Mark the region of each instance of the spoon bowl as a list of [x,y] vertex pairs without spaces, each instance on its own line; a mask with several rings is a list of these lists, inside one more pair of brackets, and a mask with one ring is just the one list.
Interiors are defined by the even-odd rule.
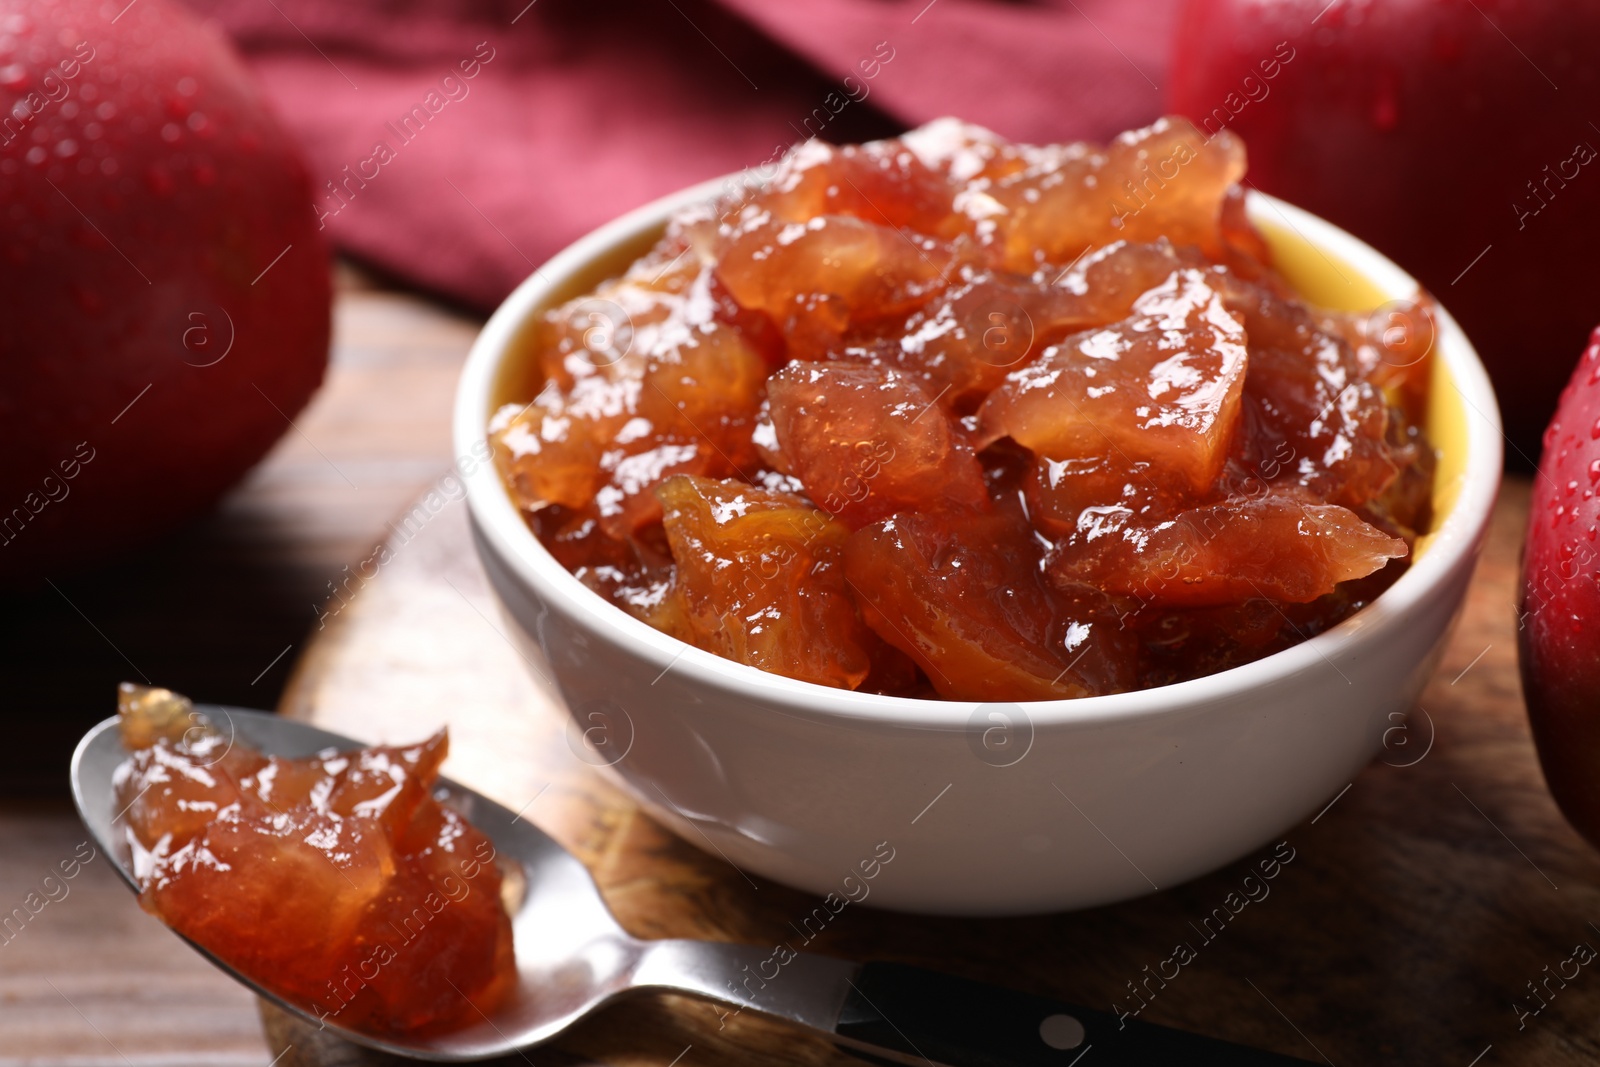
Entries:
[[[281,1008],[365,1046],[400,1055],[450,1062],[485,1059],[550,1039],[587,1013],[632,988],[632,976],[646,953],[644,944],[628,936],[612,917],[590,875],[578,860],[537,827],[491,800],[443,777],[436,784],[435,797],[468,819],[491,839],[506,876],[519,982],[515,991],[490,1013],[478,1012],[480,1022],[458,1030],[405,1038],[379,1037],[342,1026],[334,1015],[323,1016],[286,999],[191,940],[189,944],[223,970]],[[121,742],[117,717],[98,723],[80,742],[72,763],[72,791],[80,815],[104,853],[113,858],[118,873],[136,892],[140,887],[120,810],[116,810],[113,773],[129,754]],[[285,758],[304,758],[323,750],[361,747],[347,737],[271,714],[232,707],[198,706],[196,710],[228,738],[228,748],[237,743]]]

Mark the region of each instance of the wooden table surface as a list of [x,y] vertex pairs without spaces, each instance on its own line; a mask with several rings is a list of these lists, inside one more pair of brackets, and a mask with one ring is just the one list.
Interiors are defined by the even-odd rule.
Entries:
[[[207,700],[270,706],[282,690],[284,709],[370,739],[408,739],[449,720],[455,741],[449,772],[520,809],[586,860],[625,926],[644,936],[697,936],[762,942],[785,936],[785,919],[810,907],[805,895],[765,882],[753,890],[738,873],[664,831],[578,761],[553,707],[504,640],[464,541],[460,504],[446,504],[358,596],[318,629],[313,613],[342,567],[366,558],[394,520],[448,469],[447,396],[475,324],[411,297],[346,282],[330,383],[290,437],[210,522],[102,580],[113,587],[89,604],[88,578],[65,589],[100,631],[34,600],[55,640],[72,641],[87,673],[120,678],[127,665],[96,643],[116,643],[155,679]],[[1513,592],[1527,484],[1509,481],[1463,620],[1411,726],[1322,813],[1287,834],[1296,854],[1264,901],[1250,906],[1152,1001],[1142,1018],[1333,1064],[1590,1064],[1600,1059],[1600,978],[1570,963],[1575,945],[1600,942],[1600,861],[1560,819],[1541,782],[1515,678]],[[101,856],[0,948],[0,1065],[365,1064],[387,1062],[318,1038],[269,1013],[266,1039],[252,998],[144,916]],[[1241,864],[1147,899],[1070,915],[987,921],[921,919],[855,908],[830,927],[818,947],[842,955],[910,960],[1106,1009],[1234,888],[1246,870]],[[832,1051],[746,1017],[723,1030],[706,1006],[666,999],[619,1005],[530,1063],[824,1064]],[[0,915],[21,902],[84,837],[60,796],[36,793],[0,803]],[[109,683],[83,705],[50,710],[65,735],[102,716],[111,706]],[[158,578],[177,591],[155,606],[127,602]],[[65,769],[45,759],[32,777],[57,784]]]

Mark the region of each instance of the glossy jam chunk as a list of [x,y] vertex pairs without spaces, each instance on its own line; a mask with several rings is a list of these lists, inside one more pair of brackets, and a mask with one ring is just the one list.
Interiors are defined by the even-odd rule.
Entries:
[[1120,239],[1148,241],[1163,237],[1219,257],[1225,249],[1221,227],[1223,201],[1245,171],[1244,145],[1227,131],[1208,139],[1183,118],[1165,118],[1146,128],[1122,134],[1105,147],[1083,144],[1037,146],[1009,144],[983,129],[943,119],[905,137],[922,160],[962,178],[956,203],[1007,269],[1025,274],[1043,262],[1066,263],[1084,251]]
[[1244,147],[1229,134],[1205,138],[1183,119],[1167,119],[1104,144],[1025,146],[948,118],[891,140],[841,148],[812,141],[795,148],[767,179],[677,214],[658,245],[617,279],[544,315],[528,345],[526,381],[490,425],[497,463],[540,540],[593,590],[649,624],[733,660],[810,682],[903,695],[991,701],[1086,696],[1195,678],[1269,654],[1339,623],[1394,582],[1432,518],[1433,451],[1421,432],[1434,323],[1426,294],[1362,315],[1308,307],[1279,273],[1246,212]]
[[1318,328],[1311,313],[1303,306],[1242,282],[1234,284],[1229,304],[1240,314],[1251,343],[1251,366],[1243,397],[1247,432],[1240,437],[1239,462],[1251,472],[1267,472],[1266,481],[1306,489],[1332,502],[1355,508],[1383,492],[1400,468],[1385,435],[1397,415],[1343,338]]
[[114,778],[146,910],[239,971],[310,1011],[342,1026],[376,1034],[396,1034],[465,1025],[509,993],[515,977],[509,919],[501,901],[501,877],[490,841],[431,793],[448,745],[443,731],[419,745],[322,752],[305,760],[268,757],[246,746],[227,721],[211,721],[195,713],[187,700],[168,691],[124,685],[119,695],[123,742],[131,753]]
[[1393,394],[1412,422],[1420,422],[1425,415],[1428,383],[1436,331],[1432,300],[1423,297],[1415,300],[1394,301],[1370,313],[1362,314],[1322,311],[1316,314],[1318,328],[1341,338],[1351,347],[1363,376],[1374,385]]
[[1247,365],[1245,329],[1204,272],[1183,268],[1135,300],[1132,315],[1118,324],[1076,335],[1015,372],[987,398],[978,416],[985,442],[1008,436],[1038,455],[1055,459],[1108,454],[1123,464],[1158,461],[1199,493],[1217,479],[1235,426]]
[[665,529],[677,567],[677,594],[683,598],[692,643],[747,664],[799,679],[850,688],[858,687],[870,673],[875,639],[859,620],[842,566],[841,550],[849,529],[796,494],[758,488],[739,482],[680,476],[665,482],[658,491],[665,507]]
[[[504,406],[493,418],[497,462],[519,500],[527,507],[593,508],[601,528],[618,541],[661,519],[654,487],[677,472],[723,477],[754,466],[750,439],[769,365],[740,330],[720,319],[708,269],[683,282],[682,292],[648,300],[638,294],[643,284],[629,280],[607,287],[603,296],[582,299],[546,321],[544,365],[561,368],[528,403]],[[649,318],[634,320],[630,308]]]
[[1286,496],[1267,495],[1260,498],[1228,500],[1179,512],[1171,521],[1110,523],[1092,531],[1078,531],[1058,542],[1047,564],[1051,579],[1064,587],[1091,585],[1113,595],[1162,606],[1214,606],[1256,599],[1304,603],[1332,593],[1340,583],[1370,574],[1407,551],[1404,541],[1389,537],[1348,510],[1334,505],[1306,503]]
[[777,447],[771,458],[800,480],[817,503],[853,529],[919,507],[927,499],[929,487],[934,484],[951,508],[975,511],[987,510],[988,500],[982,470],[968,442],[929,393],[913,379],[883,366],[793,362],[768,380],[768,398]]
[[759,201],[760,210],[783,222],[806,222],[822,216],[847,216],[872,223],[951,239],[967,228],[964,219],[953,211],[954,192],[943,171],[925,163],[898,141],[840,146],[809,140],[784,158],[780,171]]
[[851,327],[883,315],[909,311],[943,288],[953,264],[951,249],[934,239],[847,216],[822,216],[803,223],[770,221],[732,237],[721,251],[716,276],[739,306],[768,315],[795,351],[820,355],[839,341]]
[[1133,244],[1118,240],[1081,257],[1065,269],[1020,276],[1001,270],[965,265],[953,275],[950,285],[911,314],[900,328],[847,335],[826,358],[887,364],[920,377],[944,408],[960,414],[969,413],[1012,372],[1036,359],[1041,351],[1070,334],[1126,318],[1136,300],[1188,262],[1204,263],[1196,257],[1182,258],[1168,242]]
[[1040,580],[1039,547],[1027,529],[1002,516],[936,518],[910,512],[853,533],[845,548],[846,572],[866,620],[878,635],[914,660],[941,696],[954,700],[1055,699],[1118,691],[1131,685],[1131,645],[1103,605],[1091,594],[1078,603],[1050,592]]
[[[1013,368],[1029,360],[1041,343],[1041,329],[1048,325],[1045,308],[1050,295],[1048,287],[1035,281],[1001,276],[986,270],[961,270],[945,290],[922,305],[891,331],[876,323],[869,329],[849,332],[821,358],[891,367],[918,380],[943,410],[967,413]],[[796,359],[807,359],[807,353],[796,353]]]
[[1052,539],[1076,537],[1092,540],[1108,531],[1135,524],[1149,526],[1165,522],[1193,499],[1184,480],[1157,462],[1128,462],[1108,448],[1095,453],[1058,460],[1045,456],[1035,457],[1022,491],[1031,520],[1042,534]]

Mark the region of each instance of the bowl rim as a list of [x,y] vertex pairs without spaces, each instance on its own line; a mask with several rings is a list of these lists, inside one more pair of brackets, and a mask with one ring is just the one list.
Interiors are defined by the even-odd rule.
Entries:
[[[643,205],[584,235],[536,269],[498,307],[471,346],[455,395],[452,434],[457,466],[477,535],[542,602],[662,670],[683,672],[700,685],[799,716],[884,728],[962,730],[989,707],[1019,711],[1032,727],[1084,727],[1181,714],[1199,707],[1234,702],[1259,689],[1276,687],[1323,664],[1335,667],[1399,626],[1462,566],[1472,567],[1497,496],[1503,459],[1503,435],[1496,399],[1480,358],[1453,317],[1438,305],[1435,353],[1463,402],[1467,456],[1453,509],[1433,531],[1429,550],[1371,604],[1322,633],[1259,660],[1201,678],[1117,694],[1041,701],[993,702],[888,696],[847,690],[792,679],[729,660],[657,630],[604,599],[564,568],[538,541],[505,488],[493,461],[469,462],[466,457],[488,456],[486,426],[502,363],[528,321],[571,276],[615,248],[662,227],[673,212],[760,179],[748,170],[708,180]],[[1416,280],[1362,240],[1299,208],[1250,188],[1246,204],[1252,219],[1286,224],[1297,236],[1352,267],[1393,300],[1416,294]]]

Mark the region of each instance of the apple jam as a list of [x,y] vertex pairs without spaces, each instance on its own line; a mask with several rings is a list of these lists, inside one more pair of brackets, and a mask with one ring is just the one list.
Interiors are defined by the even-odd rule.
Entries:
[[1103,145],[1013,145],[982,129],[946,118],[892,140],[839,148],[813,140],[794,148],[769,180],[675,215],[657,246],[619,277],[541,317],[524,356],[530,388],[494,413],[489,429],[497,466],[535,533],[561,564],[624,611],[705,650],[795,679],[889,694],[986,701],[1067,698],[1162,685],[1223,670],[1306,640],[1357,611],[1396,579],[1429,521],[1434,455],[1420,429],[1432,328],[1425,296],[1402,309],[1411,329],[1306,305],[1281,276],[1243,208],[1244,146],[1228,132],[1206,139],[1183,119],[1166,119]]
[[287,1000],[343,1027],[381,1035],[422,1032],[476,1022],[510,992],[515,982],[511,924],[501,898],[501,876],[490,840],[431,793],[448,745],[444,730],[418,745],[321,752],[305,760],[272,757],[245,746],[227,726],[201,718],[187,699],[168,691],[124,684],[119,694],[122,740],[130,753],[114,780],[144,908],[216,957]]

